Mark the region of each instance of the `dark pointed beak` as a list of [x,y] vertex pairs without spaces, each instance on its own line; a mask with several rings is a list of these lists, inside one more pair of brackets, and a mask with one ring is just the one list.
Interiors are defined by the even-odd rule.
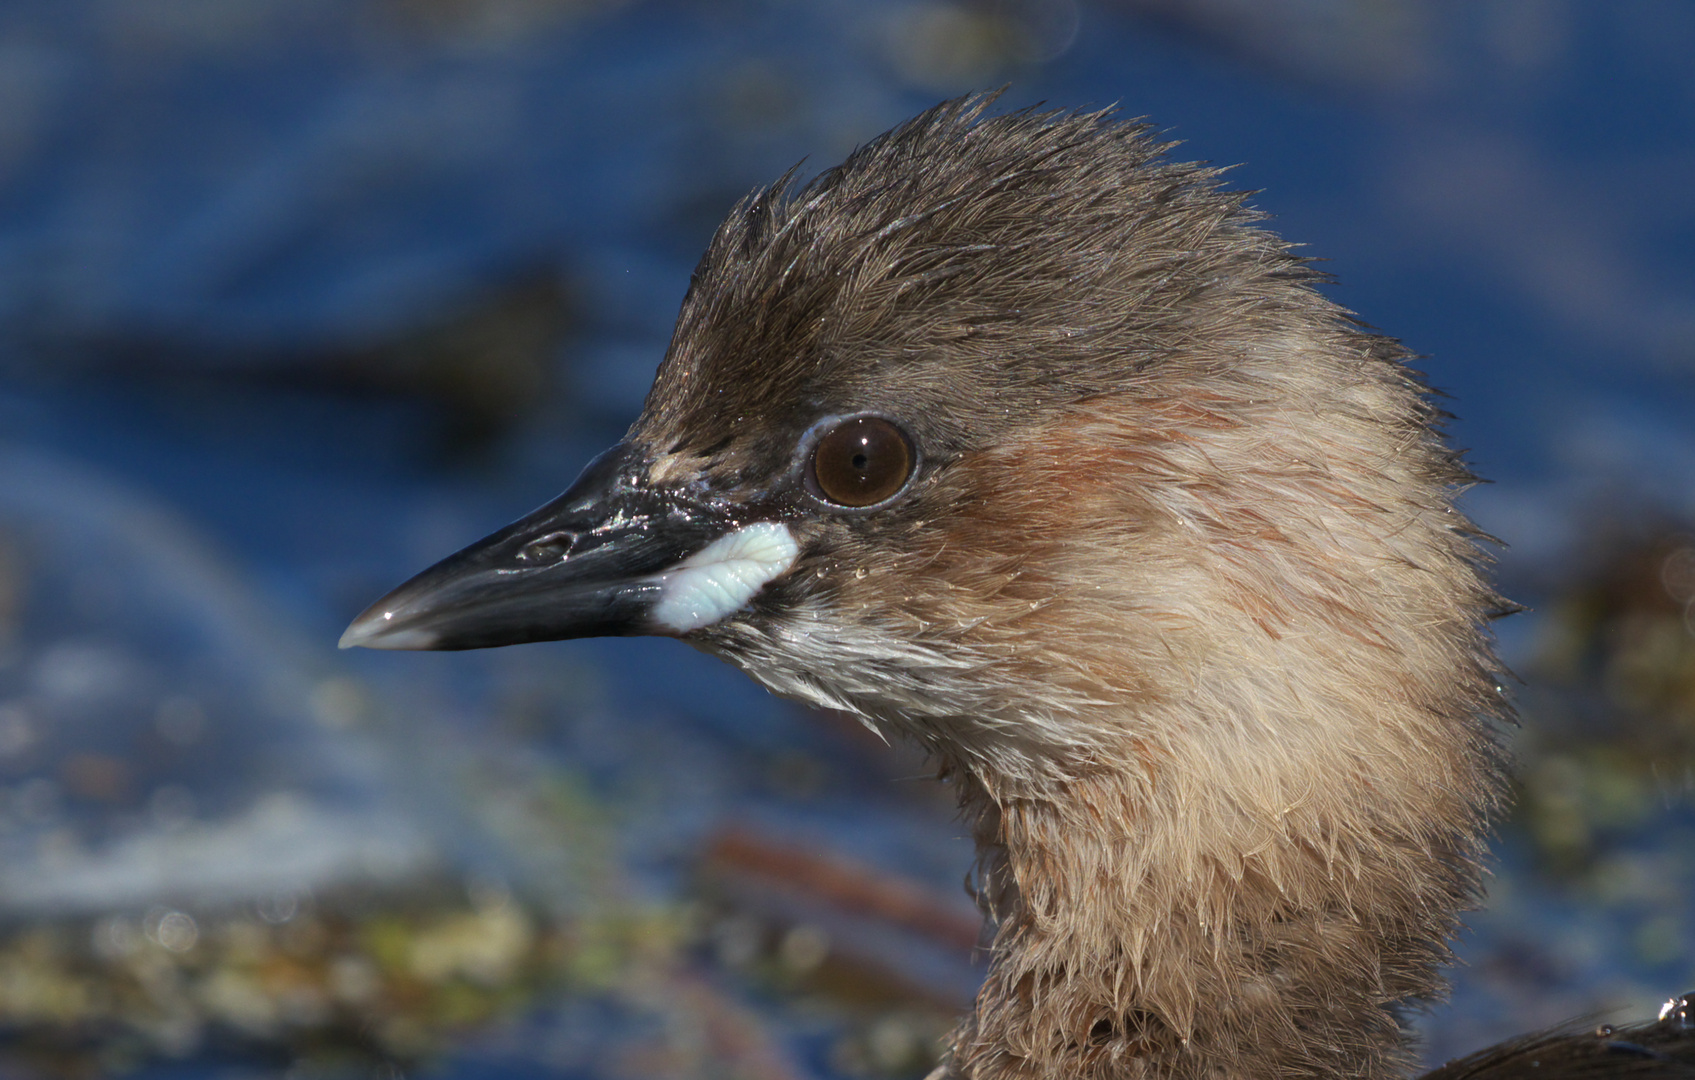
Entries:
[[461,650],[558,639],[670,632],[653,619],[653,608],[662,585],[658,576],[724,533],[731,525],[723,513],[674,491],[657,491],[645,486],[643,460],[630,444],[620,444],[593,461],[565,494],[517,522],[451,556],[399,586],[356,618],[339,641],[342,648]]

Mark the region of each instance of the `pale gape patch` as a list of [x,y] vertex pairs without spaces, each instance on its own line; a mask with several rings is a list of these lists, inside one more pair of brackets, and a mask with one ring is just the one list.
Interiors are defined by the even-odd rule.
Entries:
[[713,624],[743,607],[767,583],[787,570],[798,555],[798,547],[788,528],[780,523],[758,522],[730,532],[654,579],[660,584],[660,596],[652,612],[657,622],[671,631],[684,633]]

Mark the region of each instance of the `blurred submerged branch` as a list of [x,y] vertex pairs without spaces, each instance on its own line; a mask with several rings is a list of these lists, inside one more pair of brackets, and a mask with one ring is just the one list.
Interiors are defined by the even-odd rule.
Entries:
[[540,407],[552,386],[554,369],[572,318],[567,290],[556,274],[544,271],[515,277],[501,287],[447,309],[430,322],[369,345],[328,354],[310,368],[330,385],[420,397],[441,408],[450,420],[450,439],[478,443],[507,429]]

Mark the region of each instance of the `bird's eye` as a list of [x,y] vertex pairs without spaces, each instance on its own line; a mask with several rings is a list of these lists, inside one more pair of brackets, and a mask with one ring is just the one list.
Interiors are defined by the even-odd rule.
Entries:
[[861,508],[883,502],[901,491],[913,473],[915,462],[913,445],[905,433],[891,421],[877,416],[862,416],[847,419],[823,435],[815,445],[810,464],[810,478],[818,496],[842,507]]

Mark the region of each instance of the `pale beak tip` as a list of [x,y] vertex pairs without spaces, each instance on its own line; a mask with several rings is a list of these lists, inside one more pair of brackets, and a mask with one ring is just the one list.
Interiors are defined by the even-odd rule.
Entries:
[[338,642],[338,649],[348,649],[367,645],[375,635],[378,628],[372,626],[369,617],[361,617],[350,624],[341,636]]
[[439,639],[438,635],[427,630],[396,627],[391,621],[393,612],[372,609],[361,615],[350,624],[338,641],[338,649],[361,647],[385,650],[427,650],[434,647]]

